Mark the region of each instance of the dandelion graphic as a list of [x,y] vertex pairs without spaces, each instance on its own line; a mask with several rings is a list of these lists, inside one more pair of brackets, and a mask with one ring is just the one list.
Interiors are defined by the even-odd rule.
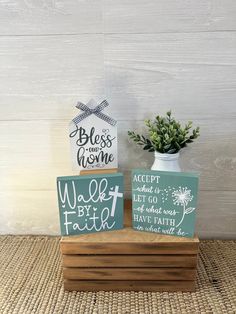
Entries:
[[185,208],[189,205],[187,204],[193,200],[193,195],[191,195],[191,190],[190,190],[186,187],[179,187],[179,188],[173,191],[172,194],[173,201],[174,205],[181,206],[183,207],[183,215],[179,223],[176,227],[176,228],[180,226],[183,221],[185,217],[186,214],[189,214],[195,210],[195,209],[196,208],[192,207]]

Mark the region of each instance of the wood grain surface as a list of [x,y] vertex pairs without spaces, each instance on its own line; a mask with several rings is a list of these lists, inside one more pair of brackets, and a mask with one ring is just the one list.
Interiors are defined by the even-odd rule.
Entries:
[[164,235],[156,233],[137,231],[129,227],[123,229],[110,231],[92,233],[70,236],[66,236],[62,237],[60,242],[63,246],[63,244],[70,244],[74,245],[79,244],[79,245],[88,244],[101,243],[102,246],[105,243],[118,244],[122,243],[141,244],[149,244],[158,246],[162,247],[167,246],[171,244],[176,245],[190,245],[190,246],[194,245],[199,246],[199,240],[197,236],[193,238],[181,237],[172,236],[168,235]]
[[194,268],[197,264],[197,255],[67,255],[63,254],[62,257],[64,267],[121,267],[137,267],[139,268],[166,267]]
[[[129,242],[123,243],[123,236],[120,243],[116,243],[108,242],[95,242],[85,243],[87,242],[69,243],[61,242],[60,246],[62,254],[124,254],[155,254],[174,254],[172,255],[181,254],[191,254],[197,254],[198,250],[198,243],[183,243],[169,243],[161,244],[146,242],[148,243],[140,242]],[[128,229],[123,229],[126,231]]]
[[110,174],[118,172],[118,169],[116,168],[110,168],[110,169],[90,170],[82,170],[80,171],[80,175],[86,175],[101,174]]
[[115,2],[111,0],[104,0],[104,23],[105,32],[112,33],[145,33],[149,34],[162,32],[167,33],[171,32],[178,33],[210,31],[236,30],[235,12],[236,8],[236,4],[234,0],[220,1],[210,1],[212,0],[201,1],[167,0],[160,0],[156,1],[148,0],[136,0],[135,2],[132,0],[116,0]]
[[69,35],[73,34],[86,33],[95,33],[102,32],[102,6],[100,0],[90,1],[65,0],[61,1],[57,0],[53,1],[49,0],[41,1],[24,0],[26,1],[14,0],[9,0],[5,1],[0,1],[0,8],[1,15],[0,24],[0,35],[7,35],[16,36],[23,35],[27,36],[31,35],[36,36],[43,35],[48,36],[53,35]]
[[106,280],[93,280],[89,281],[69,280],[64,280],[64,289],[71,291],[141,291],[145,292],[149,291],[156,292],[162,292],[166,291],[171,292],[175,292],[179,291],[186,292],[191,292],[195,291],[195,281],[137,281],[131,280],[133,281],[121,280],[117,281],[111,280],[112,281]]
[[192,238],[175,237],[153,233],[136,231],[130,227],[123,228],[125,229],[106,232],[102,232],[77,236],[62,237],[60,244],[62,254],[107,254],[111,255],[130,254],[141,254],[145,255],[149,254],[153,255],[158,254],[169,254],[173,255],[180,254],[187,255],[198,254],[199,240],[196,236]]
[[169,107],[178,117],[192,120],[201,119],[236,119],[236,109],[234,105],[234,98],[236,93],[235,84],[236,73],[235,69],[236,61],[236,32],[220,32],[212,33],[185,33],[178,34],[174,33],[154,34],[112,34],[105,37],[106,90],[111,103],[125,114],[127,120],[137,120],[152,117],[154,112],[165,113]]
[[63,275],[64,279],[79,280],[141,280],[175,280],[179,281],[183,280],[187,280],[194,281],[196,274],[196,270],[189,268],[110,268],[63,268]]

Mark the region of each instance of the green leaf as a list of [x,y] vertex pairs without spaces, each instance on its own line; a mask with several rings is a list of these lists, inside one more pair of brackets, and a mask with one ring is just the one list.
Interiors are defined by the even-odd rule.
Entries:
[[168,150],[171,146],[171,144],[167,144],[169,145],[165,145],[164,148],[166,150]]
[[178,150],[181,148],[178,142],[176,142],[175,145]]
[[150,145],[145,145],[143,148],[143,150],[147,150],[150,149]]
[[173,154],[177,152],[176,148],[173,148],[167,151],[168,154]]
[[153,147],[152,146],[149,150],[149,152],[154,152],[155,151]]

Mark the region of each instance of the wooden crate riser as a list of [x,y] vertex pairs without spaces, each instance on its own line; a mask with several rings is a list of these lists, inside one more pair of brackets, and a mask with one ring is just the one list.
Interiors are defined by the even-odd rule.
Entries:
[[195,283],[199,242],[198,237],[190,238],[183,238],[144,232],[135,231],[130,227],[131,217],[131,202],[126,202],[125,219],[125,228],[121,230],[91,234],[69,237],[63,237],[60,243],[60,246],[63,258],[63,268],[64,286],[66,290],[73,291],[165,291],[172,292],[179,291],[188,292],[195,291]]

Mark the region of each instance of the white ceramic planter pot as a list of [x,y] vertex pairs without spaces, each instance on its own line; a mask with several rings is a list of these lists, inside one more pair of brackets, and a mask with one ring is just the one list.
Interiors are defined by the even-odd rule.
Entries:
[[156,152],[154,154],[155,158],[154,162],[151,168],[151,170],[170,171],[180,172],[181,170],[179,164],[179,153],[173,154],[167,154]]

